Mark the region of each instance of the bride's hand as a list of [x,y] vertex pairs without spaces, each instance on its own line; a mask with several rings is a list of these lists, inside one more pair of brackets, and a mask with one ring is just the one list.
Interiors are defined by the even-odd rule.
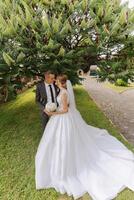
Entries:
[[48,112],[45,108],[44,111],[48,116],[51,116],[51,112]]
[[51,116],[55,114],[54,112],[48,112],[45,108],[44,111],[48,116]]

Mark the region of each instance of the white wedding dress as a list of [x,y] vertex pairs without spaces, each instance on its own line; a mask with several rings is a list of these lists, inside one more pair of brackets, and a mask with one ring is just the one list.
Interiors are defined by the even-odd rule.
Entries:
[[[67,193],[68,197],[69,196],[73,195],[74,199],[81,197],[88,192],[93,200],[110,200],[117,196],[117,194],[121,191],[126,187],[134,191],[134,154],[129,150],[118,140],[107,132],[107,130],[94,127],[89,125],[84,121],[79,112],[73,105],[67,113],[58,115],[52,116],[48,122],[45,130],[38,147],[35,159],[35,173],[36,189],[56,188],[54,189],[62,194]],[[62,107],[61,97],[63,93],[69,94],[66,89],[62,89],[59,94],[57,100],[59,104],[59,111]],[[69,95],[68,96],[68,102],[70,102]]]

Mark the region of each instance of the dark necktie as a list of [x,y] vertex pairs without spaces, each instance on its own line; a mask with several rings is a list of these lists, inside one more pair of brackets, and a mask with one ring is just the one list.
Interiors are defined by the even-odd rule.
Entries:
[[52,102],[56,102],[54,100],[53,90],[52,92],[52,87],[53,86],[49,85],[51,96]]

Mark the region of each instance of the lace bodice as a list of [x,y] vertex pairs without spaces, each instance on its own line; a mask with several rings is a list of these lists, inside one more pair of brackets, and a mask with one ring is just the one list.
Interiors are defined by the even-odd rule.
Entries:
[[69,105],[69,97],[68,93],[66,89],[61,89],[59,95],[57,97],[57,101],[59,105],[58,108],[58,110],[62,110],[62,95],[66,94],[67,96],[67,101]]

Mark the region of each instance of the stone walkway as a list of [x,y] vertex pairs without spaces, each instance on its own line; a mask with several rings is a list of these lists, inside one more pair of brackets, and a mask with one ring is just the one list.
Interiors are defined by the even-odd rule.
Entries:
[[92,77],[87,76],[83,84],[86,89],[97,104],[104,112],[109,119],[119,128],[121,132],[128,141],[132,144],[134,144],[134,89],[132,89],[122,92],[124,93],[119,93],[111,89],[104,86],[104,83],[97,82],[95,78],[90,78]]

